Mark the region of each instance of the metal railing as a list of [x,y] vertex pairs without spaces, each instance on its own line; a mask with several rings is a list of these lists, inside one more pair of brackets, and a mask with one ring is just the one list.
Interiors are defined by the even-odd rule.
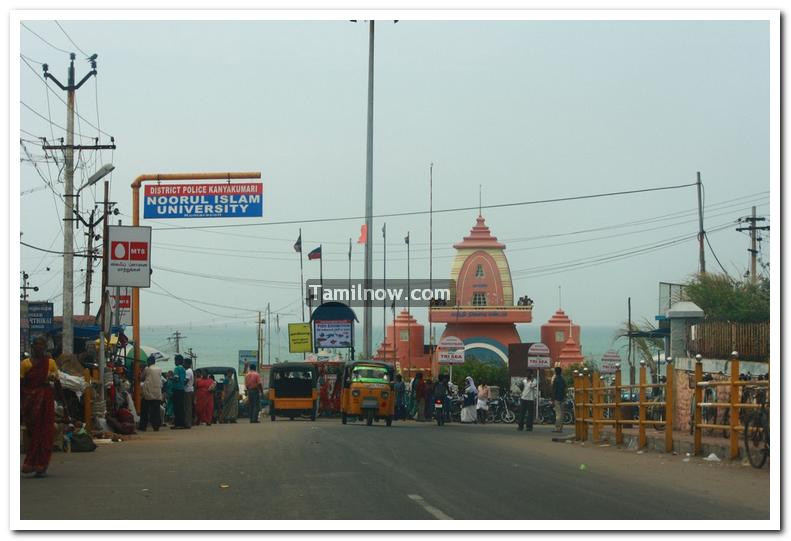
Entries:
[[[667,374],[665,383],[650,384],[646,382],[646,366],[643,360],[640,364],[638,384],[622,385],[620,363],[617,367],[613,385],[605,385],[603,376],[596,371],[590,372],[586,369],[574,372],[575,436],[577,440],[584,441],[588,439],[589,427],[592,441],[597,443],[601,442],[601,427],[606,426],[614,426],[616,444],[623,444],[623,427],[637,424],[638,428],[638,448],[643,448],[647,446],[646,426],[651,426],[664,431],[665,452],[673,452],[673,378],[672,359],[667,359]],[[660,395],[664,394],[664,401],[648,400],[646,393],[647,389],[659,389]],[[638,389],[638,401],[624,400],[621,393],[628,389],[631,398],[631,389]],[[625,419],[623,414],[626,407],[632,411],[637,407],[637,419]],[[653,417],[659,416],[665,419],[646,419],[649,409]]]

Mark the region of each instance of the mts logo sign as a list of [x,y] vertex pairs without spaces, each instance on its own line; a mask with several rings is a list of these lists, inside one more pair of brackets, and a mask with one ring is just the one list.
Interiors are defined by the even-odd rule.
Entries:
[[124,241],[113,241],[111,244],[111,257],[113,260],[124,261],[148,261],[148,243],[144,242]]

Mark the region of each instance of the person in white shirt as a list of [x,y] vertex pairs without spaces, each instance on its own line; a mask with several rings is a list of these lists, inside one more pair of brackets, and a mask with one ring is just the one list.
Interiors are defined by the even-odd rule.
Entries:
[[162,369],[155,365],[155,358],[152,354],[147,361],[147,367],[142,371],[141,380],[142,408],[140,414],[140,419],[138,429],[140,431],[146,431],[149,420],[154,431],[158,431],[162,423],[161,416],[160,406],[162,399]]
[[186,378],[184,392],[184,402],[185,420],[186,428],[190,428],[192,426],[194,419],[193,417],[194,413],[194,380],[195,382],[194,373],[192,367],[192,359],[186,358],[188,359],[184,359],[184,365],[186,369]]
[[526,427],[526,431],[532,431],[536,407],[539,396],[538,384],[533,370],[528,370],[527,376],[523,381],[523,389],[520,398],[520,405],[518,425],[517,430],[521,431]]

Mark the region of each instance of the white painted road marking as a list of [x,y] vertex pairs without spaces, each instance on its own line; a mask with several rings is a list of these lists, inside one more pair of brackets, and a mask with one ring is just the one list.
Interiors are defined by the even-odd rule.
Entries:
[[442,520],[453,520],[452,518],[437,508],[427,503],[420,495],[414,494],[408,494],[407,496],[421,506],[428,512],[437,519]]

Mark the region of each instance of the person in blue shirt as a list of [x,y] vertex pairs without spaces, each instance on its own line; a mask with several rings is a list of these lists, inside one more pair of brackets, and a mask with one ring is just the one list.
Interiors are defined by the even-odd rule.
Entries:
[[176,367],[173,371],[173,387],[174,421],[173,429],[183,429],[188,428],[185,419],[185,397],[186,371],[183,365],[183,357],[177,354],[174,359]]

